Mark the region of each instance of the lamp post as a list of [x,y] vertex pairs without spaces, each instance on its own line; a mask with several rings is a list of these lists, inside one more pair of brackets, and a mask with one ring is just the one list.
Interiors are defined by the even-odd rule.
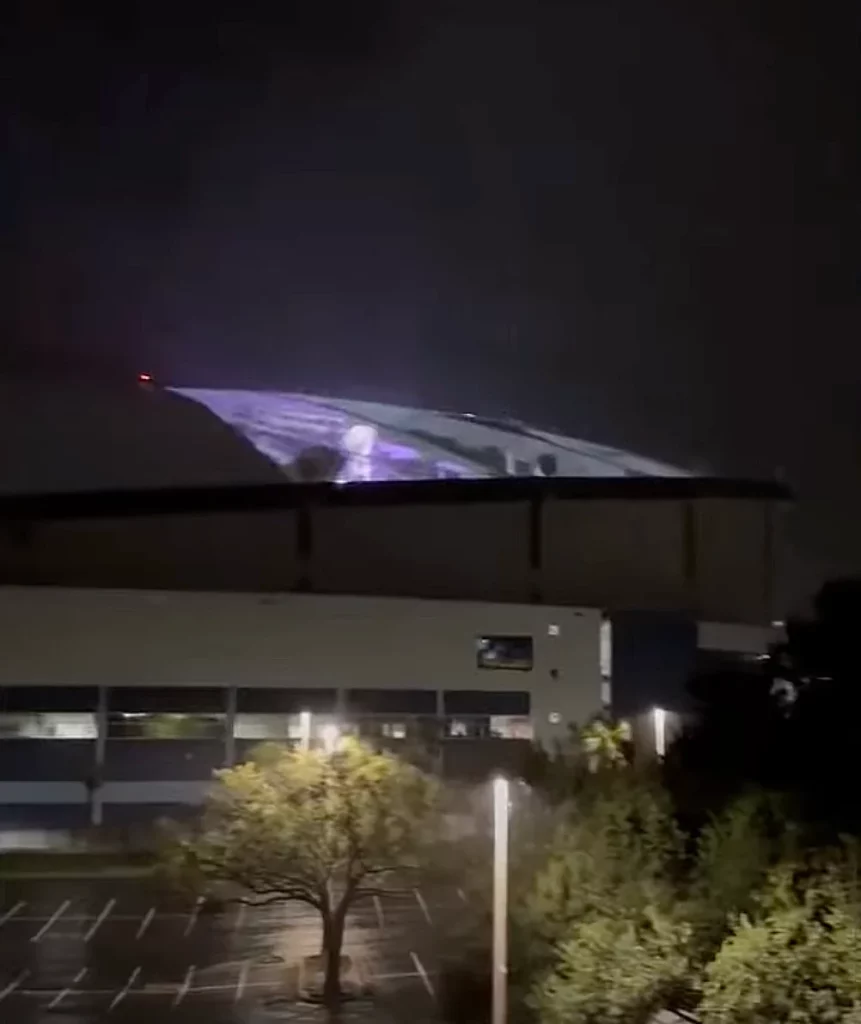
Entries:
[[509,824],[509,781],[503,777],[495,777],[493,781],[493,811],[494,833],[493,874],[493,930],[492,953],[492,1024],[505,1024],[507,1016],[508,958],[508,846]]
[[340,728],[335,724],[331,723],[324,726],[321,732],[321,736],[325,753],[329,755],[333,754],[337,748],[340,738]]
[[662,760],[666,753],[666,709],[656,706],[653,710],[654,740],[655,752],[657,757]]
[[300,711],[300,748],[304,751],[310,750],[311,734],[311,722],[312,724],[311,712],[307,710]]

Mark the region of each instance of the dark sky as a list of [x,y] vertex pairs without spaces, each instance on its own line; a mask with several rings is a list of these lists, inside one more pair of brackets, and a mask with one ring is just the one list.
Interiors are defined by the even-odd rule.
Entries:
[[507,414],[688,464],[736,474],[770,474],[780,466],[804,497],[801,545],[824,571],[861,566],[861,422],[859,388],[858,10],[845,0],[592,0],[403,1],[104,4],[26,1],[4,13],[2,90],[9,158],[2,168],[7,222],[3,368],[124,375],[146,367],[168,382],[309,389]]

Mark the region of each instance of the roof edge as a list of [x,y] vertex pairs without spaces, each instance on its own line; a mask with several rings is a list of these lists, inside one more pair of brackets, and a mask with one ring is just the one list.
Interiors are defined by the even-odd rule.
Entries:
[[740,479],[681,477],[665,478],[563,478],[515,477],[459,480],[430,480],[341,484],[325,483],[303,484],[293,483],[203,486],[8,495],[0,497],[0,520],[23,521],[90,518],[105,518],[213,512],[260,511],[295,508],[309,504],[339,506],[365,506],[427,504],[492,503],[501,501],[547,499],[689,500],[717,498],[742,500],[791,501],[793,493],[783,482]]

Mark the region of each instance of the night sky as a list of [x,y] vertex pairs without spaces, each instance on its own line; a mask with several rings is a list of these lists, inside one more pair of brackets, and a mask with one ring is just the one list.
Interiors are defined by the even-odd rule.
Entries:
[[858,10],[853,2],[622,0],[301,3],[75,4],[12,3],[4,14],[2,98],[10,157],[1,165],[6,223],[3,370],[123,377],[145,368],[171,383],[303,389],[509,415],[684,464],[732,474],[785,475],[804,499],[793,530],[814,576],[861,566],[861,446],[859,312]]

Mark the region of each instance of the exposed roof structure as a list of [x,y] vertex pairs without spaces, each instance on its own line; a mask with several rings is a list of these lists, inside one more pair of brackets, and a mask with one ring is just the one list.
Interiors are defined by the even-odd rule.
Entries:
[[[330,478],[343,482],[517,476],[610,477],[689,477],[685,470],[631,453],[531,427],[513,420],[492,420],[467,413],[453,413],[294,393],[242,390],[179,388],[178,393],[202,404],[245,436],[256,448],[291,475],[306,479]],[[297,458],[308,452],[326,464],[315,477],[312,466],[293,472]]]

